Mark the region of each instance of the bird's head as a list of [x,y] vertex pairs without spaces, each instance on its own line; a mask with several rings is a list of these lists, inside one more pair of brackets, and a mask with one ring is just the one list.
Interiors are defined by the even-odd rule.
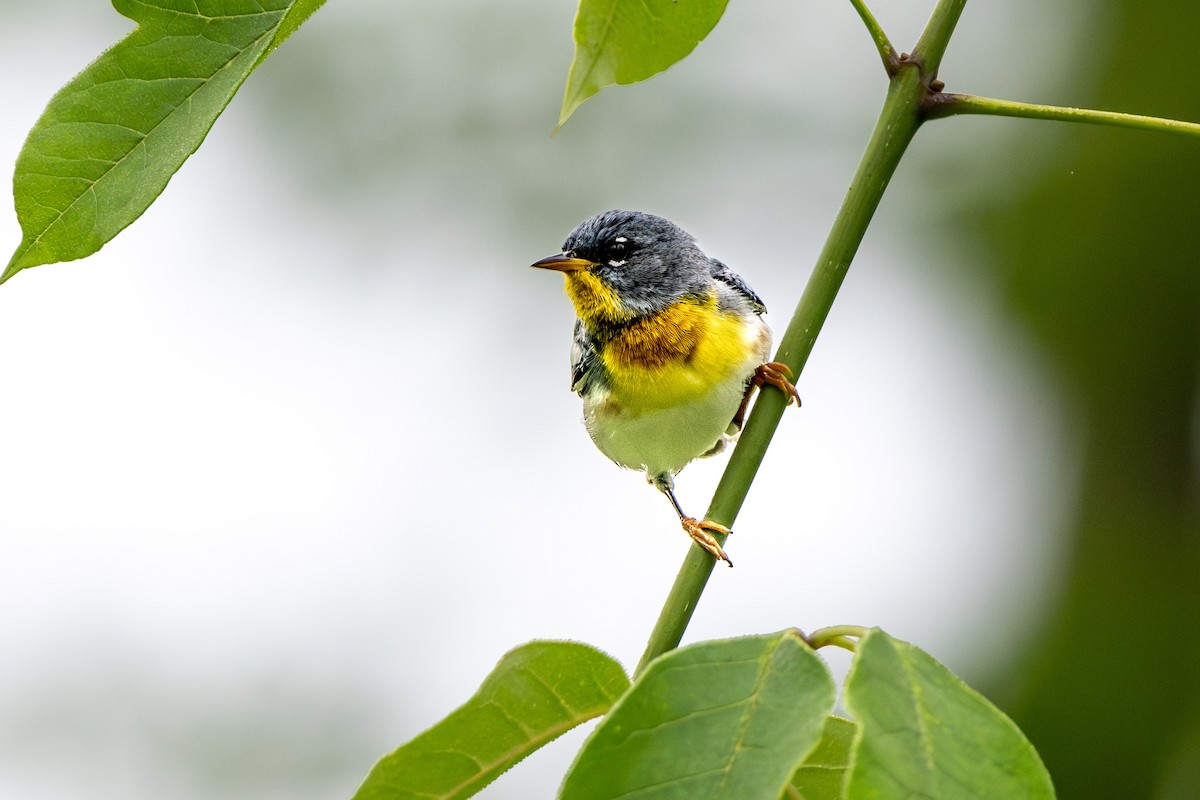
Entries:
[[564,273],[566,289],[580,318],[586,323],[621,323],[663,309],[687,294],[703,291],[711,279],[710,261],[690,235],[669,220],[642,212],[612,210],[587,219],[570,233],[563,246],[563,252],[537,261],[532,266]]

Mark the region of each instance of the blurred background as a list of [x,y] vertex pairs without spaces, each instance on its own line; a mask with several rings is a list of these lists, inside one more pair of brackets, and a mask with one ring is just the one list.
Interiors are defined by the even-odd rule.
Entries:
[[[551,138],[572,51],[573,2],[336,0],[321,10],[254,75],[157,204],[94,258],[25,271],[0,290],[0,798],[32,799],[348,798],[375,760],[464,701],[506,650],[533,637],[586,640],[633,667],[689,544],[657,491],[605,461],[586,438],[566,367],[572,314],[558,276],[528,269],[586,215],[621,206],[672,217],[750,281],[785,328],[873,123],[886,89],[872,45],[848,3],[736,3],[690,58],[649,83],[604,91]],[[1045,758],[1063,798],[1200,798],[1200,526],[1197,515],[1200,143],[1161,135],[967,117],[928,125],[897,174],[800,382],[804,409],[787,413],[729,544],[738,568],[714,573],[687,640],[845,623],[882,626],[934,654],[1013,715]],[[1200,119],[1193,50],[1200,9],[1194,2],[970,2],[941,71],[950,91]],[[7,170],[50,95],[131,27],[102,0],[0,1],[0,149]],[[552,796],[586,729],[543,749],[483,792],[494,800]],[[875,4],[897,48],[912,47],[933,1]],[[692,464],[677,481],[684,508],[703,511],[725,462]],[[0,240],[10,252],[21,239],[13,212],[0,213]]]

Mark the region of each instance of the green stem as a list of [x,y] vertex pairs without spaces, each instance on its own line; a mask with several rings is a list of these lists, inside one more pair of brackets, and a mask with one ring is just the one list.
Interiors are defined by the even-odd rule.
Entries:
[[939,0],[912,54],[912,59],[922,65],[926,84],[936,76],[954,29],[963,10],[967,0]]
[[820,629],[805,637],[805,641],[815,650],[825,646],[837,646],[852,652],[856,651],[857,641],[864,637],[868,631],[866,627],[843,625],[841,626],[833,626]]
[[863,0],[850,0],[870,34],[881,57],[885,71],[890,76],[895,74],[899,66],[899,58],[888,37]]
[[926,108],[926,116],[931,119],[942,118],[960,114],[992,115],[1085,123],[1172,133],[1190,136],[1200,136],[1200,124],[1147,116],[1077,108],[1043,105],[948,93],[931,95]]
[[[795,376],[799,376],[885,189],[920,123],[921,105],[926,93],[921,74],[913,64],[902,65],[890,83],[887,99],[852,182],[791,321],[781,339],[776,359],[788,365]],[[786,401],[781,391],[762,391],[718,486],[708,512],[708,519],[730,526],[739,511],[784,410]],[[653,658],[678,646],[716,562],[698,547],[691,547],[666,601],[634,676],[640,673]]]

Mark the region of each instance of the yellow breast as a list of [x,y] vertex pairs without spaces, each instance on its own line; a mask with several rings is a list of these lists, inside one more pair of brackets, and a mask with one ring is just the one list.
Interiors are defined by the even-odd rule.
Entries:
[[712,293],[705,299],[685,299],[663,311],[630,323],[601,348],[600,358],[608,373],[613,399],[628,411],[636,412],[669,407],[694,400],[744,372],[748,377],[747,363],[754,360],[758,347],[755,336],[748,334],[746,322],[739,316],[717,308],[716,294]]

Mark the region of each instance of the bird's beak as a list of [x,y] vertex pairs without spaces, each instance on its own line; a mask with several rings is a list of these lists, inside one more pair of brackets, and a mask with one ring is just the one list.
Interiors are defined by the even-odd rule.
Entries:
[[578,258],[568,252],[547,257],[533,263],[531,267],[567,272],[586,270],[597,264],[585,259]]

